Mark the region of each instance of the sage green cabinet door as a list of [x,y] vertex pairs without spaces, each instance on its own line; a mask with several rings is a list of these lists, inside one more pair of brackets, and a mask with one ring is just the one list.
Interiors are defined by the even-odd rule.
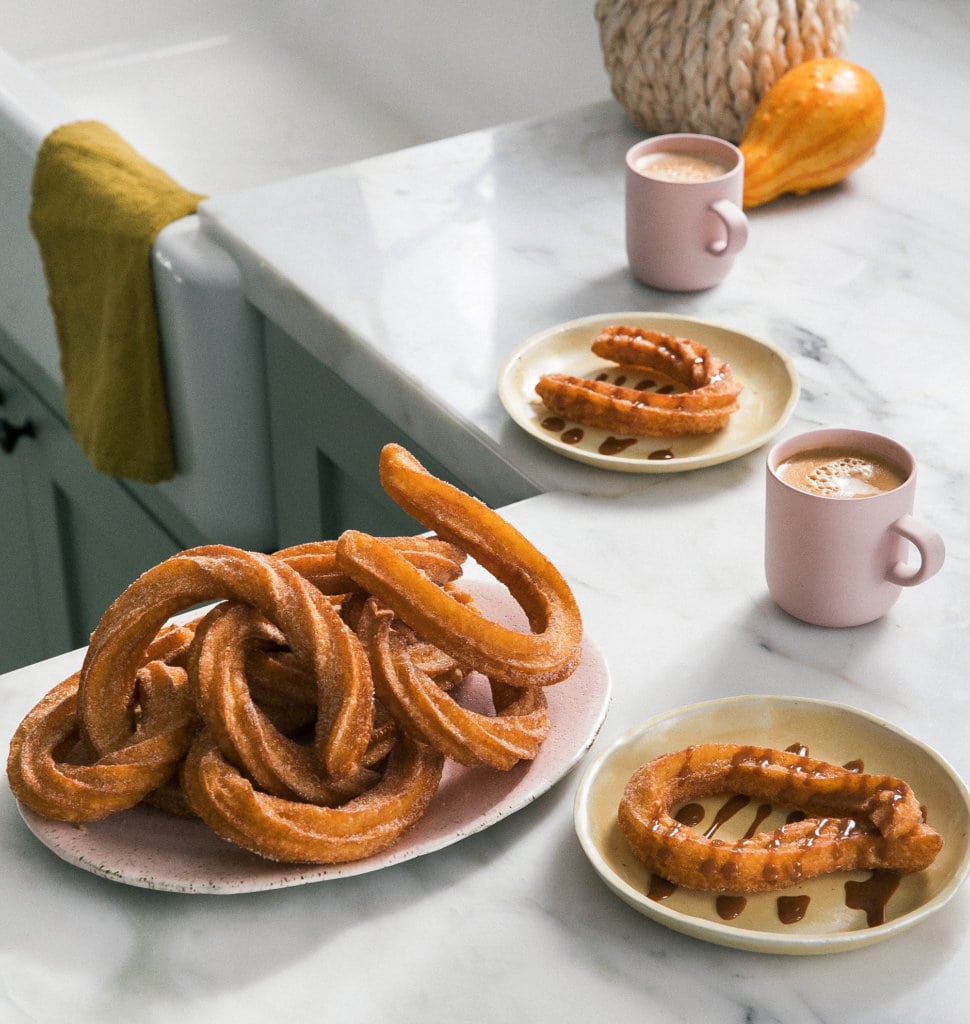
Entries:
[[33,434],[20,437],[9,456],[0,455],[0,508],[2,512],[0,599],[0,668],[6,670],[85,645],[107,606],[142,572],[184,547],[119,481],[95,471],[75,443],[63,423],[14,377],[8,377],[6,415],[10,421],[31,423]]
[[337,537],[348,527],[377,535],[412,535],[426,530],[403,511],[383,492],[377,475],[381,448],[390,441],[404,445],[435,475],[462,486],[400,428],[385,418],[341,379],[272,324],[267,325],[267,367],[277,518],[281,546]]
[[14,379],[0,363],[0,425],[7,440],[0,452],[0,673],[40,660],[47,652],[40,624],[42,620],[35,551],[26,508],[26,489],[23,467],[23,453],[29,445],[29,436],[25,435],[15,439],[8,432],[28,423],[28,405]]
[[142,572],[180,550],[182,545],[132,497],[121,482],[95,471],[60,422],[42,407],[37,413],[35,454],[24,461],[29,518],[38,554],[40,597],[49,644],[62,649],[85,645],[107,606]]

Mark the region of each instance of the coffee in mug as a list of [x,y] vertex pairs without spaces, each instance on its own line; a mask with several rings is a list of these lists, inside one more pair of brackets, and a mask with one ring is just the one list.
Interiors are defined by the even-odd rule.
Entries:
[[845,429],[822,429],[781,441],[768,453],[766,479],[765,569],[770,594],[780,607],[798,619],[820,626],[856,626],[878,619],[890,609],[903,590],[928,580],[942,568],[945,552],[941,537],[913,516],[917,466],[911,453],[892,439],[874,433]]
[[798,452],[781,462],[775,470],[782,481],[811,495],[839,499],[855,499],[869,497],[895,489],[904,483],[907,472],[878,452],[864,449],[823,447]]
[[645,176],[661,181],[674,182],[705,182],[722,176],[730,169],[722,163],[696,154],[660,151],[648,153],[634,161],[634,169]]
[[725,277],[748,239],[748,220],[742,208],[743,198],[744,157],[739,148],[717,137],[691,133],[674,133],[647,138],[629,149],[626,156],[626,245],[629,267],[636,278],[647,285],[670,291],[693,291],[713,287]]

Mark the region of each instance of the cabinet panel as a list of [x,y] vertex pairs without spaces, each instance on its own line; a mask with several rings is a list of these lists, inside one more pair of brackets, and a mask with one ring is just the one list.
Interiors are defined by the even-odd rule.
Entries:
[[31,525],[41,557],[40,590],[49,632],[53,636],[66,631],[70,646],[84,645],[108,604],[139,574],[183,547],[130,496],[121,483],[93,470],[64,427],[46,411],[38,411],[36,457],[24,460]]
[[[0,673],[39,660],[47,653],[38,624],[42,621],[33,537],[30,531],[22,457],[22,453],[28,439],[23,437],[10,452],[0,451]],[[6,422],[20,426],[27,420],[28,408],[13,377],[0,365],[0,415]]]
[[383,445],[392,441],[406,446],[433,474],[465,487],[396,425],[387,420],[336,375],[287,336],[269,324],[267,340],[267,364],[277,517],[281,546],[337,537],[347,527],[380,535],[415,534],[425,529],[398,507],[382,490],[378,477],[378,458]]
[[18,626],[0,622],[0,646],[10,653],[2,661],[6,669],[84,645],[108,604],[141,572],[179,550],[184,546],[129,493],[122,482],[94,471],[59,419],[15,378],[9,378],[10,408],[33,423],[33,436],[21,438],[10,458],[4,459],[2,506],[5,530],[4,548],[16,546],[21,552],[19,578],[5,572],[0,580],[0,599],[4,608],[15,608]]

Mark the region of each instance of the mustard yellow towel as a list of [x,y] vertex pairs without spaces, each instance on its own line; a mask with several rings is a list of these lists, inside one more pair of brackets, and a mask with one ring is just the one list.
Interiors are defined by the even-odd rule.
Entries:
[[111,129],[97,121],[71,123],[54,130],[42,144],[33,178],[30,224],[41,251],[60,347],[67,414],[72,434],[95,468],[107,474],[152,483],[171,477],[175,470],[170,421],[164,388],[150,255],[157,233],[170,222],[194,212],[202,196],[186,191],[158,168],[146,161]]

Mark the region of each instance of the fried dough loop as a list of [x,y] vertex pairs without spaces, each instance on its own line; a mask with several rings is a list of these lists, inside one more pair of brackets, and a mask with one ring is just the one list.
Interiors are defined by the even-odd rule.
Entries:
[[658,391],[565,374],[544,374],[534,388],[545,406],[553,413],[592,427],[633,436],[665,436],[712,433],[723,429],[739,407],[738,398],[743,386],[735,379],[730,366],[716,357],[701,343],[649,329],[619,325],[604,328],[591,345],[593,353],[638,376],[658,376],[669,385]]
[[131,683],[155,632],[171,617],[201,602],[231,599],[252,605],[280,630],[303,665],[317,679],[325,698],[321,706],[323,726],[320,744],[328,771],[337,779],[355,775],[367,738],[367,725],[372,712],[372,684],[352,650],[339,636],[339,619],[332,605],[287,563],[268,556],[215,545],[180,552],[144,573],[109,607],[92,636],[82,668],[78,696],[84,736],[94,751],[103,754],[115,748],[117,737],[125,733],[131,714]]
[[190,804],[219,836],[265,858],[279,861],[313,863],[339,863],[371,856],[390,846],[421,817],[437,790],[443,763],[442,755],[405,738],[393,746],[385,769],[373,787],[336,808],[282,798],[258,790],[249,779],[226,760],[209,732],[200,731],[188,754],[182,772],[182,784]]
[[520,761],[534,759],[550,730],[546,697],[541,687],[512,688],[495,681],[489,681],[496,713],[491,716],[463,708],[416,663],[401,633],[392,628],[393,614],[370,599],[357,627],[370,658],[376,689],[380,698],[409,735],[465,765],[481,764],[500,770],[508,770]]
[[[686,888],[723,893],[753,893],[780,889],[823,874],[860,869],[883,869],[907,874],[928,868],[944,844],[941,835],[923,821],[922,811],[910,786],[898,778],[860,773],[793,752],[753,746],[714,743],[702,744],[658,757],[637,770],[628,781],[618,808],[618,825],[639,859],[658,875]],[[773,830],[729,842],[700,834],[671,815],[677,803],[723,793],[735,793],[800,808],[810,816]]]
[[[7,766],[12,792],[21,803],[45,817],[74,822],[95,821],[145,801],[162,810],[198,816],[219,836],[265,858],[300,863],[339,863],[373,855],[393,844],[422,817],[438,788],[446,759],[504,770],[536,756],[551,727],[542,686],[566,678],[579,662],[582,623],[569,587],[548,561],[496,514],[450,485],[441,484],[402,448],[388,445],[381,459],[382,480],[393,498],[440,524],[442,537],[375,537],[358,533],[261,554],[216,544],[182,551],[143,573],[110,605],[94,632],[80,670],[56,686],[25,716],[12,739]],[[522,603],[534,632],[523,634],[488,621],[458,583],[468,554],[481,559]],[[459,703],[457,686],[464,682],[490,690],[495,715],[471,711]],[[174,616],[192,617],[196,605],[205,605],[187,625],[169,625]]]
[[132,807],[169,780],[177,771],[195,732],[195,717],[187,694],[185,670],[177,664],[184,656],[192,635],[191,628],[165,629],[147,649],[146,661],[133,682],[139,701],[138,721],[133,720],[130,731],[121,737],[115,749],[98,757],[82,741],[78,710],[79,671],[54,687],[26,716],[12,739],[8,760],[8,777],[15,796],[40,814],[63,821],[93,821]]
[[[296,798],[331,806],[350,795],[356,795],[372,781],[358,757],[354,775],[335,777],[324,769],[325,760],[316,744],[303,744],[283,734],[251,697],[246,678],[246,663],[249,650],[260,643],[281,642],[284,638],[250,606],[225,601],[211,610],[199,624],[190,652],[189,673],[202,719],[224,755],[244,771],[265,791],[285,798]],[[363,656],[357,645],[348,645],[351,660]],[[351,670],[365,676],[362,665],[357,663]],[[318,736],[324,717],[318,715],[316,722]],[[330,739],[329,732],[322,734],[326,744]]]
[[365,590],[376,597],[423,637],[467,667],[513,686],[549,685],[565,679],[575,670],[581,655],[582,621],[574,596],[558,570],[503,518],[476,499],[428,473],[412,455],[398,445],[387,445],[381,453],[380,474],[385,491],[407,512],[443,539],[458,545],[507,587],[527,616],[532,632],[522,632],[491,622],[426,578],[417,568],[381,540],[353,531],[344,532],[337,545],[337,564]]

